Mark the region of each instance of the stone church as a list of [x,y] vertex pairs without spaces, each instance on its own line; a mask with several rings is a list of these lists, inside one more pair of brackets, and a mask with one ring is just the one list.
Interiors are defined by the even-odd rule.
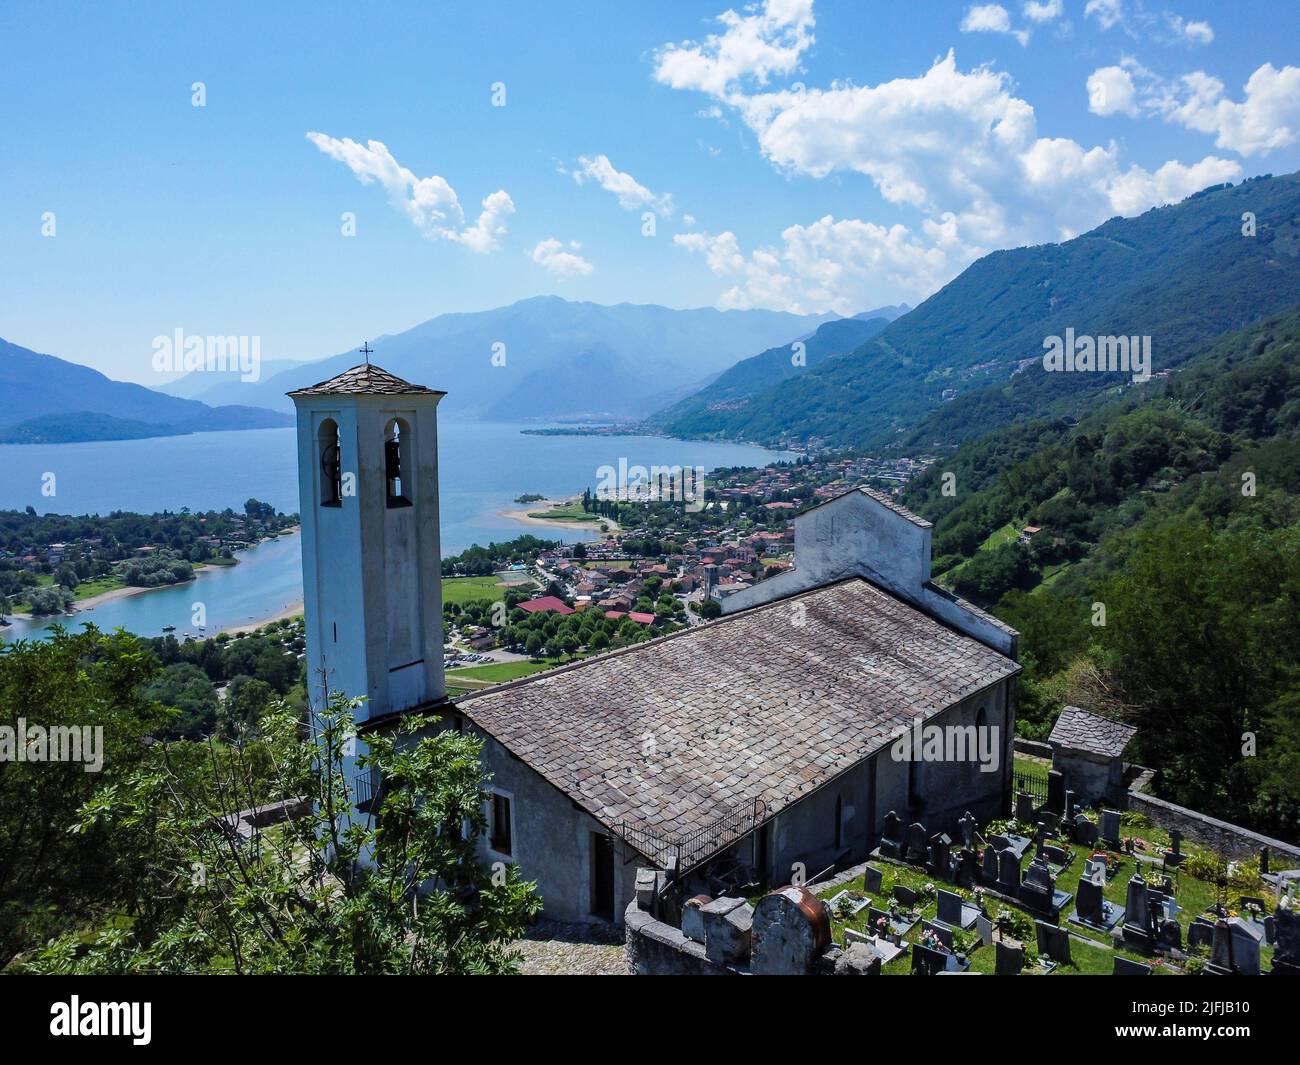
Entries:
[[[368,363],[295,393],[308,663],[313,672],[324,668],[330,689],[368,697],[359,712],[362,736],[408,715],[437,715],[430,729],[463,729],[481,737],[491,793],[483,859],[514,863],[538,885],[548,918],[621,923],[640,866],[662,868],[683,889],[722,874],[750,883],[782,884],[863,859],[877,842],[887,813],[951,830],[967,809],[982,819],[1004,815],[1010,805],[1018,646],[1016,632],[930,581],[931,526],[884,496],[866,489],[851,490],[797,517],[795,568],[727,599],[723,616],[712,623],[595,656],[453,701],[446,699],[442,660],[437,406],[444,393],[406,382]],[[995,737],[994,759],[898,757],[898,738],[909,730],[932,727]]]

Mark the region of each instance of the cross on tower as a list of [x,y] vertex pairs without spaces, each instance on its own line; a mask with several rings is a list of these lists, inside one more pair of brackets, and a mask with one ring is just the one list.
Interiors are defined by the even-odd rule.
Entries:
[[367,367],[370,363],[369,356],[373,350],[369,345],[368,340],[363,344],[363,348],[359,349],[365,356]]

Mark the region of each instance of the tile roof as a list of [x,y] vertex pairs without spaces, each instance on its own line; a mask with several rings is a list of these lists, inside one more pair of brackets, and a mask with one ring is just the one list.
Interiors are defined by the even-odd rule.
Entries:
[[517,603],[518,607],[528,613],[545,612],[554,612],[564,615],[575,613],[573,609],[556,596],[548,595]]
[[432,394],[443,395],[447,393],[410,383],[372,364],[364,363],[353,367],[326,381],[287,393],[288,396],[342,394]]
[[619,832],[624,823],[667,839],[678,838],[762,799],[772,814],[889,743],[918,714],[924,719],[1020,671],[1018,663],[949,628],[864,580],[854,578],[734,614],[711,623],[543,673],[457,701],[458,710],[611,829]]
[[1136,732],[1135,728],[1089,712],[1075,706],[1066,706],[1062,711],[1049,736],[1050,743],[1073,749],[1114,757],[1120,757]]

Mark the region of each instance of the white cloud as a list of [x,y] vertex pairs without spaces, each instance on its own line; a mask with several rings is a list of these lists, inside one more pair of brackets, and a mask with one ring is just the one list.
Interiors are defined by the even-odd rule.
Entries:
[[760,8],[746,8],[753,13],[742,15],[730,9],[717,17],[726,29],[720,34],[711,34],[702,42],[689,41],[663,46],[656,54],[655,78],[672,88],[697,90],[720,97],[745,78],[763,86],[772,75],[787,75],[798,69],[802,54],[814,43],[812,0],[765,0]]
[[1131,116],[1138,114],[1135,85],[1130,72],[1119,65],[1096,69],[1089,77],[1086,82],[1090,112],[1105,117],[1119,112]]
[[1094,17],[1102,28],[1107,30],[1118,24],[1122,24],[1124,17],[1121,0],[1088,0],[1085,9],[1085,17]]
[[1206,21],[1194,21],[1186,20],[1173,12],[1165,12],[1166,23],[1176,38],[1197,44],[1208,44],[1214,40],[1214,34],[1211,26]]
[[592,273],[594,269],[593,265],[576,252],[581,246],[576,242],[570,242],[569,247],[574,250],[565,250],[565,245],[557,238],[549,238],[538,242],[531,253],[531,259],[558,279],[565,280],[587,275]]
[[503,189],[494,192],[482,201],[482,212],[473,224],[467,226],[465,214],[455,191],[442,176],[418,178],[411,170],[400,165],[383,142],[372,140],[363,145],[348,138],[339,139],[317,132],[307,132],[306,138],[326,155],[347,165],[363,184],[377,183],[383,187],[392,206],[407,217],[427,238],[458,242],[480,254],[495,250],[506,231],[505,218],[515,211],[513,201]]
[[577,168],[571,173],[576,183],[581,184],[587,181],[594,181],[602,188],[616,195],[620,206],[629,211],[650,207],[666,217],[673,216],[674,210],[671,194],[656,195],[638,182],[631,174],[618,171],[604,153],[593,157],[579,157]]
[[1008,10],[1000,4],[978,4],[970,7],[966,12],[960,26],[961,32],[991,32],[1014,36],[1022,46],[1027,45],[1030,37],[1029,32],[1013,30]]
[[1036,2],[1036,0],[1028,0],[1023,5],[1024,16],[1030,20],[1039,23],[1050,22],[1060,17],[1063,13],[1063,0],[1043,0],[1043,2]]

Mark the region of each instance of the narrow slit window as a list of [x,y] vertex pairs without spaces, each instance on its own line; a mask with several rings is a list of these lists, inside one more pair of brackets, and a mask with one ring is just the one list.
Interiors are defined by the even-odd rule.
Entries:
[[508,796],[498,793],[493,793],[492,798],[490,833],[490,847],[496,853],[508,856],[512,854],[511,801]]
[[321,424],[319,433],[321,464],[321,506],[341,507],[342,497],[342,469],[340,435],[337,423],[332,419],[325,419]]
[[407,475],[409,442],[409,431],[404,421],[395,418],[389,422],[385,435],[384,451],[385,459],[386,497],[388,507],[411,506],[411,501]]

